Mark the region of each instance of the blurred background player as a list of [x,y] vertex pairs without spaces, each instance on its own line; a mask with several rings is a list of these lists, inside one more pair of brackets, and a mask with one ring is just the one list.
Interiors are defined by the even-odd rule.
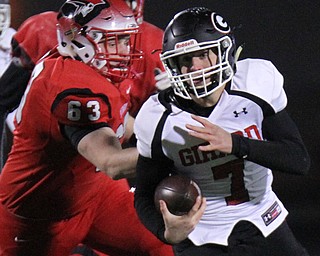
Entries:
[[0,76],[2,75],[8,66],[11,60],[11,42],[12,38],[16,31],[12,28],[10,27],[11,15],[11,9],[9,0],[0,0],[0,58],[1,56],[0,63]]
[[[0,77],[5,72],[11,61],[11,41],[13,36],[16,31],[10,27],[11,17],[11,8],[9,0],[0,0]],[[10,138],[7,139],[7,136],[5,126],[6,107],[5,107],[1,97],[0,99],[0,138],[1,142],[0,147],[0,172],[3,165],[5,161],[8,150],[6,146],[7,142]]]
[[7,139],[5,143],[2,137],[3,150],[1,150],[1,157],[3,160],[1,167],[3,166],[7,157],[7,154],[11,147],[12,141],[12,134],[14,127],[13,119],[14,119],[15,110],[19,104],[28,82],[36,62],[47,52],[57,45],[56,33],[57,13],[55,12],[45,12],[28,18],[19,28],[17,32],[11,40],[12,61],[7,66],[0,80],[0,102],[1,120],[3,124],[6,119],[6,126],[1,127],[1,130],[7,134]]
[[140,223],[133,207],[133,196],[125,179],[134,174],[138,154],[136,148],[122,149],[120,143],[130,136],[127,132],[126,125],[132,125],[128,107],[129,94],[123,94],[119,89],[119,83],[130,75],[130,67],[133,62],[141,59],[141,53],[135,47],[135,39],[139,34],[138,27],[130,10],[124,2],[70,1],[63,4],[58,17],[58,51],[38,62],[16,114],[13,148],[0,177],[0,224],[1,228],[0,255],[69,255],[72,249],[82,242],[109,255],[172,255],[172,247],[162,243]]
[[140,42],[138,42],[144,54],[144,59],[139,63],[134,64],[133,69],[134,76],[132,80],[125,81],[122,86],[129,86],[130,90],[131,104],[130,113],[132,116],[136,116],[137,112],[148,97],[157,91],[157,81],[154,74],[156,68],[159,72],[164,71],[162,63],[159,57],[159,53],[161,52],[163,32],[163,30],[148,22],[143,19],[144,0],[135,0],[131,1],[127,0],[126,2],[133,11],[140,30],[141,34]]

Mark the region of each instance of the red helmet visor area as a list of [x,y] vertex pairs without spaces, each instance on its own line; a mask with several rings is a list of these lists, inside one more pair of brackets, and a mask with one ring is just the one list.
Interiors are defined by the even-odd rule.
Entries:
[[119,82],[129,77],[130,77],[130,73],[131,67],[135,62],[139,62],[142,58],[143,55],[138,45],[140,41],[140,32],[136,28],[131,30],[127,29],[123,30],[111,31],[101,31],[96,28],[92,28],[90,32],[87,33],[87,39],[91,42],[94,47],[95,51],[95,57],[91,60],[90,65],[99,71],[98,72],[115,82]]

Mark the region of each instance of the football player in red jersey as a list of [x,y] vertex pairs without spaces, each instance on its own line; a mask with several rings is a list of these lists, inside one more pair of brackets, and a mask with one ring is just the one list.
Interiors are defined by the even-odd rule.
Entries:
[[[57,12],[47,11],[30,17],[20,26],[12,42],[12,53],[14,60],[4,74],[0,81],[0,107],[1,121],[5,118],[9,112],[15,109],[19,104],[26,87],[35,64],[42,56],[57,45],[56,30],[56,21]],[[143,20],[143,14],[144,0],[135,1],[135,0],[126,1],[126,3],[133,11],[141,33],[139,45],[144,55],[142,60],[132,68],[134,74],[134,78],[125,80],[121,85],[121,90],[126,91],[130,91],[130,101],[131,105],[130,110],[130,114],[135,116],[141,106],[146,99],[157,90],[156,84],[158,84],[153,73],[155,69],[164,70],[159,57],[159,52],[154,51],[161,48],[163,32],[161,29]],[[15,111],[12,111],[7,118],[7,124],[12,132],[14,128],[13,122]],[[12,143],[8,143],[6,147],[10,147]],[[3,158],[7,159],[4,154]]]
[[0,254],[5,256],[18,255],[67,255],[81,242],[110,255],[172,255],[171,247],[161,242],[141,224],[133,207],[133,196],[124,178],[134,175],[138,153],[135,148],[121,149],[121,142],[131,135],[126,133],[126,127],[132,120],[128,114],[129,96],[119,91],[119,83],[130,75],[130,67],[133,62],[140,59],[141,53],[135,49],[136,38],[139,34],[137,25],[131,11],[124,2],[97,0],[69,0],[61,7],[58,18],[58,51],[41,60],[35,67],[16,115],[13,147],[0,178]]
[[[279,256],[305,256],[309,255],[297,240],[286,222],[287,210],[272,189],[273,174],[272,170],[301,175],[308,173],[310,165],[310,159],[298,129],[286,111],[287,97],[283,87],[284,80],[282,75],[270,61],[250,58],[237,61],[239,53],[236,49],[234,34],[225,19],[218,14],[205,7],[195,7],[179,12],[169,23],[164,32],[162,58],[172,87],[150,97],[144,104],[137,115],[134,128],[137,138],[137,147],[140,155],[138,159],[135,198],[135,205],[139,216],[144,224],[163,241],[173,244],[175,256],[211,255],[228,256]],[[199,186],[202,192],[203,198],[199,197],[191,210],[183,216],[177,216],[170,213],[164,201],[160,199],[160,215],[154,204],[154,192],[158,183],[171,173],[185,175],[193,179]],[[147,126],[144,120],[152,120]]]

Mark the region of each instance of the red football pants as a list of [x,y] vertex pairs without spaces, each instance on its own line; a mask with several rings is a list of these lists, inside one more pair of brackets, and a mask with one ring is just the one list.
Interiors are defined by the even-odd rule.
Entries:
[[[127,256],[132,255],[173,256],[172,247],[161,242],[140,223],[134,208],[133,197],[133,193],[129,192],[129,188],[126,180],[105,182],[106,184],[96,196],[95,201],[90,203],[85,210],[70,218],[58,221],[45,221],[25,219],[16,216],[7,211],[1,204],[0,209],[0,256],[19,256],[23,255],[42,256],[67,256],[78,244],[83,243],[109,255]],[[39,205],[39,211],[41,211],[41,205]]]

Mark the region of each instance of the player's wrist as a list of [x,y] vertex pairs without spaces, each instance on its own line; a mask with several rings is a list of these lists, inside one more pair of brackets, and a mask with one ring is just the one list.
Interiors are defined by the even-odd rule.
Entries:
[[232,154],[240,158],[245,158],[248,156],[249,152],[249,146],[247,142],[245,141],[249,138],[242,137],[244,136],[237,134],[231,134],[232,142],[232,147],[231,154]]
[[167,243],[172,244],[172,245],[177,244],[181,242],[187,238],[187,236],[183,236],[180,231],[179,233],[177,232],[172,232],[168,229],[166,229],[164,233],[164,237],[167,242]]

